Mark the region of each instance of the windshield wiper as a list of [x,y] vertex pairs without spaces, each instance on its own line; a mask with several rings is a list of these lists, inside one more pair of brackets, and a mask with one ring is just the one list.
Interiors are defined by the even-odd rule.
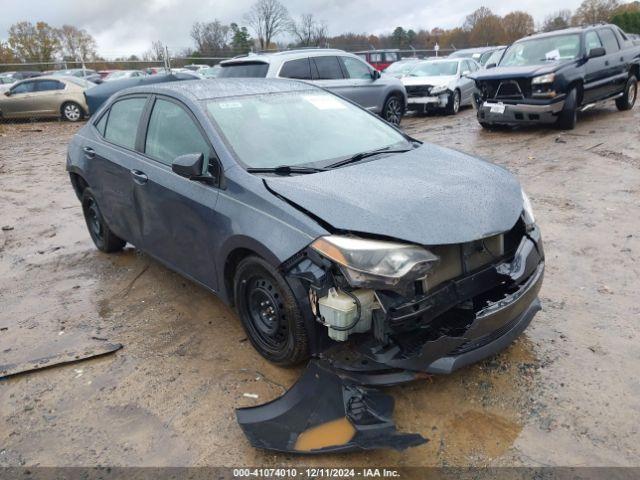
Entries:
[[279,175],[302,174],[308,174],[321,172],[326,170],[325,168],[307,167],[284,165],[274,167],[261,167],[247,168],[247,172],[252,173],[273,173]]
[[392,149],[389,147],[385,147],[379,149],[363,152],[356,154],[351,157],[337,162],[329,165],[327,168],[335,168],[349,164],[354,163],[366,158],[380,154],[387,153],[404,153],[412,150],[411,148],[399,149]]

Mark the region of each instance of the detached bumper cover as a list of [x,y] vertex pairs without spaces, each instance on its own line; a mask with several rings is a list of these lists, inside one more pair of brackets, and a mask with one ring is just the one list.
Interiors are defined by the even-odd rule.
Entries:
[[376,390],[365,388],[340,378],[322,361],[312,359],[303,375],[294,386],[281,397],[261,406],[237,409],[236,413],[238,422],[252,445],[258,448],[278,451],[310,454],[388,448],[399,450],[427,443],[421,435],[398,433],[391,419],[394,403],[393,398]]
[[478,112],[478,119],[484,123],[495,124],[516,124],[539,123],[554,123],[557,119],[564,106],[564,98],[550,103],[533,104],[525,103],[504,103],[494,100],[480,101],[476,101]]

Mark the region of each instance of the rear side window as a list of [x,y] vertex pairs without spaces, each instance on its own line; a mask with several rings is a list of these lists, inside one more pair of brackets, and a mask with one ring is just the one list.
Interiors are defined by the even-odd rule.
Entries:
[[388,62],[394,62],[399,60],[399,57],[397,53],[393,52],[386,52],[385,55],[385,60]]
[[105,129],[108,117],[108,112],[106,112],[95,125],[96,128],[99,132],[103,137],[105,133]]
[[321,80],[340,79],[344,78],[342,72],[339,62],[338,57],[332,56],[320,56],[312,59],[316,68],[316,74],[315,78]]
[[382,54],[380,53],[371,53],[370,56],[370,62],[375,63],[381,63],[382,61]]
[[280,76],[286,78],[299,79],[303,79],[307,80],[311,79],[311,74],[310,63],[308,58],[304,58],[302,59],[293,60],[285,62],[280,72]]
[[171,164],[178,156],[193,153],[204,153],[206,160],[211,157],[211,151],[200,130],[190,115],[179,105],[169,101],[158,99],[155,103],[149,122],[146,140],[145,153],[155,159],[167,165]]
[[224,65],[221,65],[222,68],[219,75],[219,78],[265,78],[268,70],[268,63],[252,63],[248,62],[246,63],[240,63]]
[[127,148],[134,149],[139,121],[147,99],[141,97],[119,100],[111,106],[104,135],[105,139],[116,144]]
[[36,82],[36,91],[40,92],[47,91],[61,90],[64,89],[64,84],[61,82],[53,80],[42,80]]
[[614,53],[618,51],[620,47],[613,31],[608,28],[606,28],[599,31],[600,36],[604,45],[607,54]]
[[369,67],[361,61],[351,57],[341,57],[342,61],[347,73],[347,76],[352,79],[371,79],[371,71]]

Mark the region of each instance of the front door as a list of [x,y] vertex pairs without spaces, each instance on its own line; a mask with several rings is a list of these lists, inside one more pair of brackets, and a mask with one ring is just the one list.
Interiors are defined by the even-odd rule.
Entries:
[[[607,56],[590,58],[586,61],[585,68],[584,99],[582,104],[587,104],[598,100],[606,96],[608,91],[607,80],[608,75],[606,66]],[[585,52],[588,56],[591,50],[595,48],[599,48],[603,46],[600,38],[595,31],[588,31],[585,36],[585,41],[586,47]]]
[[9,96],[3,97],[0,103],[0,109],[4,117],[27,117],[36,111],[34,95],[36,85],[34,80],[28,80],[15,84],[9,91]]
[[[140,154],[134,184],[135,209],[140,213],[142,231],[142,248],[172,268],[190,277],[214,290],[218,290],[214,250],[221,217],[215,211],[218,196],[218,187],[181,177],[172,171],[171,164],[178,156],[193,153],[201,153],[212,162],[216,161],[214,152],[198,122],[185,106],[174,100],[159,96],[155,100],[148,123],[145,142],[142,148],[144,154]],[[204,171],[209,165],[205,162]]]
[[349,79],[345,79],[339,60],[337,56],[317,56],[310,58],[313,83],[323,88],[326,88],[339,95],[349,98],[350,87]]
[[384,88],[383,82],[376,82],[372,69],[364,62],[357,58],[345,56],[340,56],[340,60],[348,78],[347,85],[344,90],[344,96],[363,107],[369,110],[377,112],[381,111],[384,100],[381,93]]

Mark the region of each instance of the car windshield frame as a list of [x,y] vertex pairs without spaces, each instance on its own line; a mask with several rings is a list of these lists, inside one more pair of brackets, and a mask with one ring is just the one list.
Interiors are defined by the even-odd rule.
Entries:
[[[411,69],[408,73],[408,77],[448,77],[457,75],[460,68],[460,59],[455,59],[451,60],[429,60],[420,62]],[[443,65],[446,64],[456,64],[455,73],[424,74],[414,74],[422,66]]]
[[[324,169],[335,163],[345,160],[369,150],[380,149],[380,155],[384,154],[386,150],[395,150],[403,148],[410,149],[414,147],[415,140],[398,129],[382,120],[376,115],[338,96],[326,91],[317,89],[291,90],[278,92],[238,95],[200,100],[204,111],[221,141],[232,155],[236,163],[246,170],[282,167]],[[355,115],[363,115],[387,129],[395,135],[398,141],[384,144],[373,145],[368,148],[360,148],[346,154],[324,158],[318,160],[295,163],[289,163],[285,160],[267,165],[253,164],[248,162],[238,151],[236,147],[230,139],[225,129],[210,108],[210,104],[229,104],[257,97],[270,98],[289,96],[323,96],[330,102],[338,102],[346,108],[359,112]],[[332,139],[325,139],[324,143],[329,144]],[[306,139],[299,144],[307,144]],[[376,159],[369,157],[365,161]]]
[[[525,39],[514,43],[505,50],[500,60],[499,66],[504,67],[530,66],[541,65],[554,61],[568,61],[578,59],[581,54],[583,46],[582,34],[578,32],[573,33],[565,33],[561,34],[544,36],[536,38]],[[531,60],[526,63],[518,63],[511,59],[512,56],[515,60],[515,49],[523,45],[531,48],[532,45],[539,44],[555,39],[567,38],[568,37],[573,37],[577,38],[577,50],[574,56],[568,57],[562,57],[548,54],[556,52],[561,53],[557,48],[549,50],[545,49],[547,53],[536,55],[536,60]],[[538,58],[544,54],[545,58]]]

